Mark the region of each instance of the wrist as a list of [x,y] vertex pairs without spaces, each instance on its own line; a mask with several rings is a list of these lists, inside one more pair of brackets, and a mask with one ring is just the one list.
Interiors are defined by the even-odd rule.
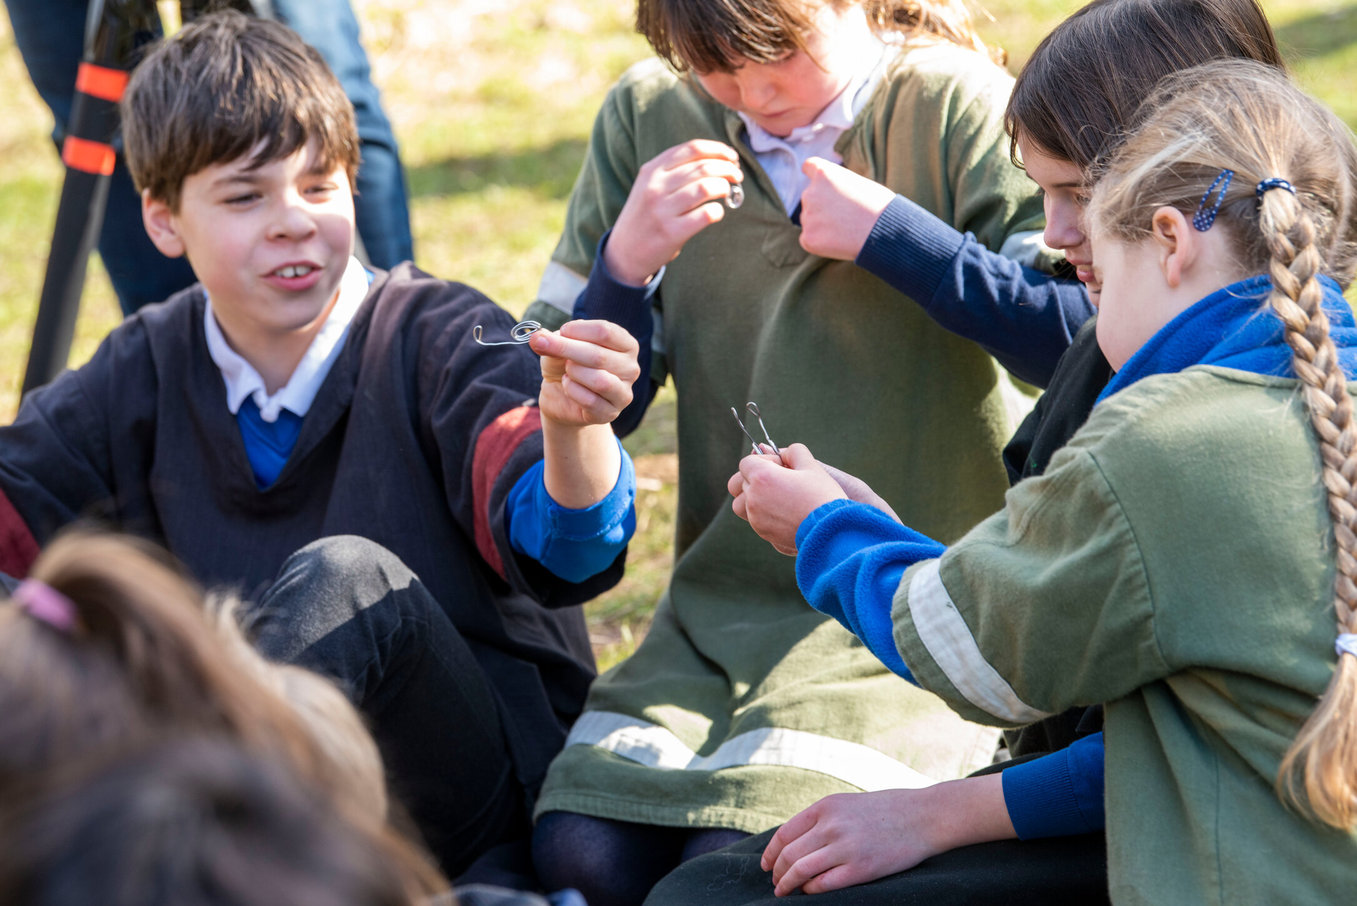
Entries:
[[621,447],[608,424],[563,424],[544,415],[542,421],[544,461],[544,484],[551,499],[566,509],[585,509],[604,499],[615,485],[621,468]]
[[928,788],[924,798],[927,805],[922,817],[926,824],[922,834],[934,854],[977,843],[1016,838],[1003,796],[1001,773],[941,782]]
[[632,287],[643,287],[648,285],[656,270],[632,263],[633,256],[628,254],[624,241],[620,250],[618,237],[613,234],[603,251],[603,262],[609,276],[618,283]]

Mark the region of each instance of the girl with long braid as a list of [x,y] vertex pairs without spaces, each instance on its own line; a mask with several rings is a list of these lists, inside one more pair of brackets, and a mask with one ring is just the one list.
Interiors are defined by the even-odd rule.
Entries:
[[[1111,899],[1117,903],[1343,902],[1357,883],[1357,433],[1348,385],[1357,375],[1357,327],[1342,294],[1357,268],[1357,148],[1347,127],[1273,68],[1231,60],[1197,67],[1167,78],[1146,102],[1146,120],[1104,167],[1089,207],[1094,267],[1102,289],[1096,339],[1116,372],[1084,425],[1041,474],[1015,485],[1002,509],[949,548],[906,528],[878,509],[848,500],[803,445],[746,458],[730,483],[735,510],[778,549],[796,551],[798,583],[813,606],[838,618],[876,651],[970,719],[1014,726],[1072,706],[1105,703],[1107,840]],[[775,879],[811,880],[853,859],[841,849],[842,829],[811,827],[784,841],[771,866]]]

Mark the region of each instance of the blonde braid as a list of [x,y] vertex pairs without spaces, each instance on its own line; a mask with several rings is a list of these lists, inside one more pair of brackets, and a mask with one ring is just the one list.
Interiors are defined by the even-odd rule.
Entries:
[[[1268,302],[1284,323],[1286,340],[1293,352],[1292,366],[1300,379],[1310,420],[1319,438],[1328,503],[1335,534],[1337,567],[1333,600],[1339,633],[1357,633],[1357,454],[1357,427],[1354,423],[1352,402],[1322,306],[1323,291],[1317,278],[1323,263],[1312,218],[1292,191],[1267,191],[1262,195],[1259,225],[1271,255],[1270,273],[1273,285]],[[1357,824],[1357,682],[1357,656],[1340,656],[1329,686],[1282,760],[1276,785],[1283,800],[1310,812],[1323,823],[1348,830]]]

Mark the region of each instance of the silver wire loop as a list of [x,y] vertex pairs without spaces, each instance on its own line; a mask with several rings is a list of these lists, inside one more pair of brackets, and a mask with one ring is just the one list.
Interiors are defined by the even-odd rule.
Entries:
[[[758,405],[751,401],[746,403],[746,410],[755,418],[764,437],[764,441],[776,454],[781,455],[781,451],[771,437],[762,419]],[[759,443],[751,433],[735,407],[731,407],[732,414],[741,430],[750,441],[753,454],[758,455],[762,452],[759,447]]]
[[510,340],[494,341],[486,341],[482,339],[483,329],[481,325],[474,325],[472,333],[473,339],[479,344],[485,346],[512,345],[522,344],[528,342],[532,335],[543,327],[536,320],[524,320],[514,325],[509,334]]

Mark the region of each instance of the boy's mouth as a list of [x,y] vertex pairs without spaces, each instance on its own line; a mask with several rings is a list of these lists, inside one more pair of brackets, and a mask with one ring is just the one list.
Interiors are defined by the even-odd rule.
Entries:
[[288,279],[306,276],[316,269],[312,266],[303,264],[287,265],[280,268],[274,272],[277,276]]

